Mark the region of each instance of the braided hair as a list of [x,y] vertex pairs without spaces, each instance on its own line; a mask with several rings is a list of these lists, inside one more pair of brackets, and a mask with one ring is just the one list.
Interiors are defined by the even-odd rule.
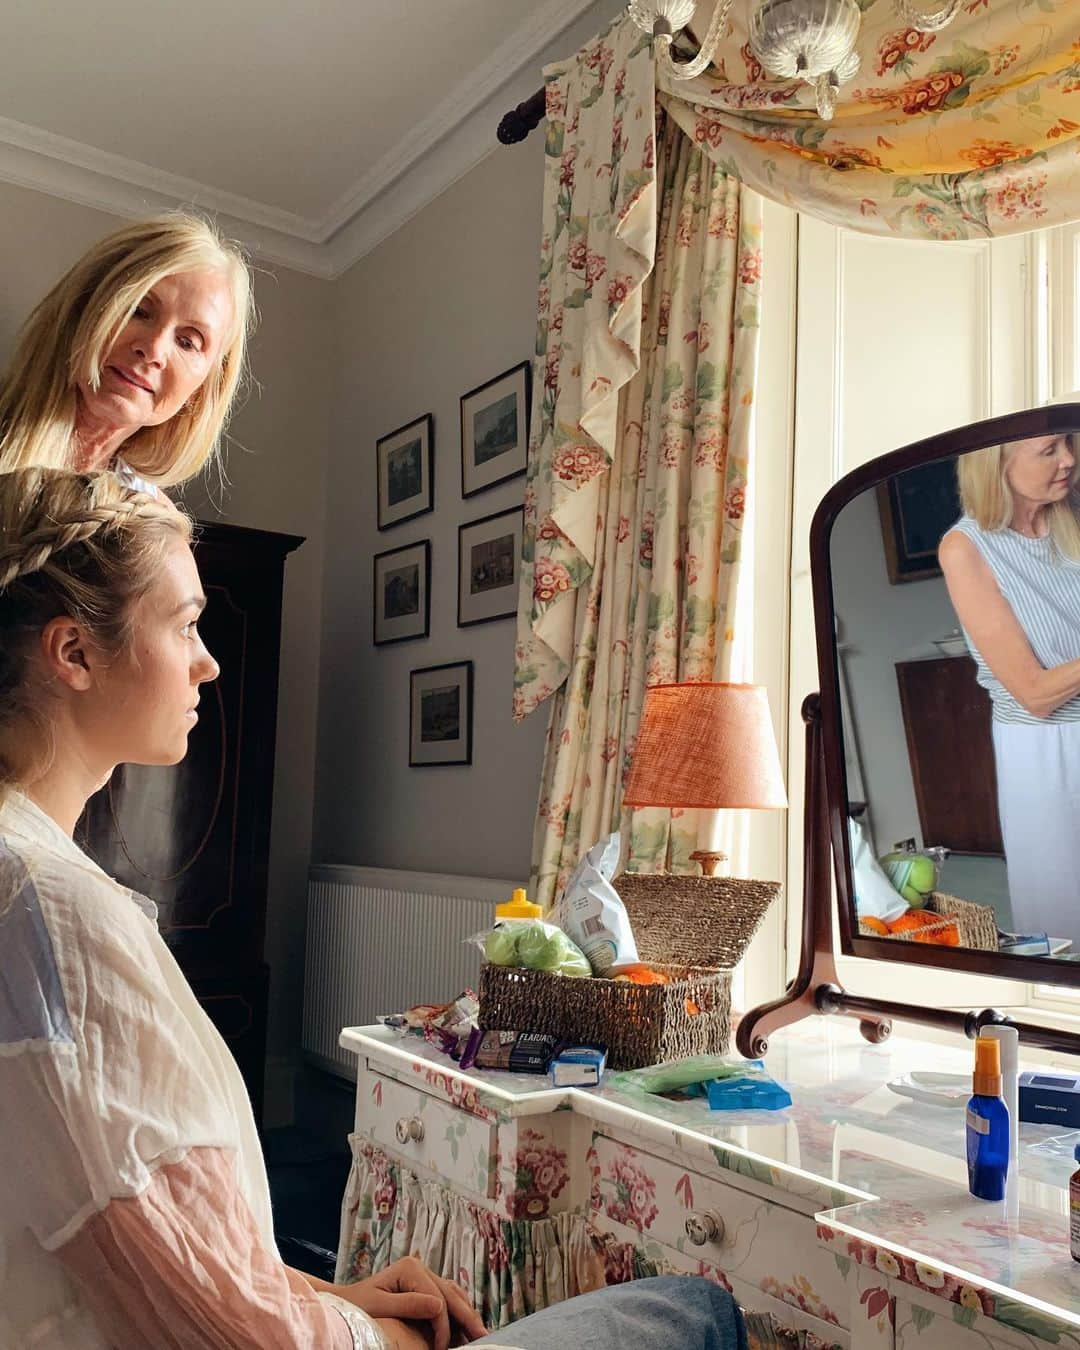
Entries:
[[124,486],[112,472],[81,474],[62,469],[24,468],[0,474],[0,790],[20,781],[31,766],[16,764],[11,749],[14,731],[31,724],[45,760],[52,756],[44,683],[35,678],[34,652],[43,628],[54,618],[67,617],[80,625],[101,649],[117,653],[131,637],[132,606],[154,583],[172,538],[191,539],[191,521],[170,503]]

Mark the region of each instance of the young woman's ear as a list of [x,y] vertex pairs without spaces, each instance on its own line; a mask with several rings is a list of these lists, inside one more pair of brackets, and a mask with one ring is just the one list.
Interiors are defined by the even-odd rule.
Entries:
[[59,617],[46,624],[41,633],[41,651],[48,679],[60,681],[74,691],[83,691],[89,689],[93,682],[92,666],[94,662],[95,652],[83,631],[75,621],[67,617]]

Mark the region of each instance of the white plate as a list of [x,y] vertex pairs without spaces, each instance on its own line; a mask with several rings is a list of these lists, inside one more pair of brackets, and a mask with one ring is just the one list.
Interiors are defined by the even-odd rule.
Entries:
[[972,1077],[968,1075],[916,1071],[903,1074],[889,1081],[887,1085],[890,1090],[901,1096],[939,1106],[950,1107],[964,1107],[972,1094]]

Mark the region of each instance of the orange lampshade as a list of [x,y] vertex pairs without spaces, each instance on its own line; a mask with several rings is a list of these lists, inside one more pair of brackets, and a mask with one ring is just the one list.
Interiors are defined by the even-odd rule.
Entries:
[[697,808],[786,808],[787,800],[765,687],[731,683],[661,684],[647,689],[634,756],[624,796],[625,805]]

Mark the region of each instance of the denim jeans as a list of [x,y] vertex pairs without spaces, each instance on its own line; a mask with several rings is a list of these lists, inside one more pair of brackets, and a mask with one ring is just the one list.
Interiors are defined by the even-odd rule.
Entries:
[[747,1339],[742,1317],[731,1295],[717,1285],[700,1277],[663,1276],[612,1286],[548,1307],[472,1344],[476,1347],[505,1345],[520,1350],[666,1350],[747,1350]]

